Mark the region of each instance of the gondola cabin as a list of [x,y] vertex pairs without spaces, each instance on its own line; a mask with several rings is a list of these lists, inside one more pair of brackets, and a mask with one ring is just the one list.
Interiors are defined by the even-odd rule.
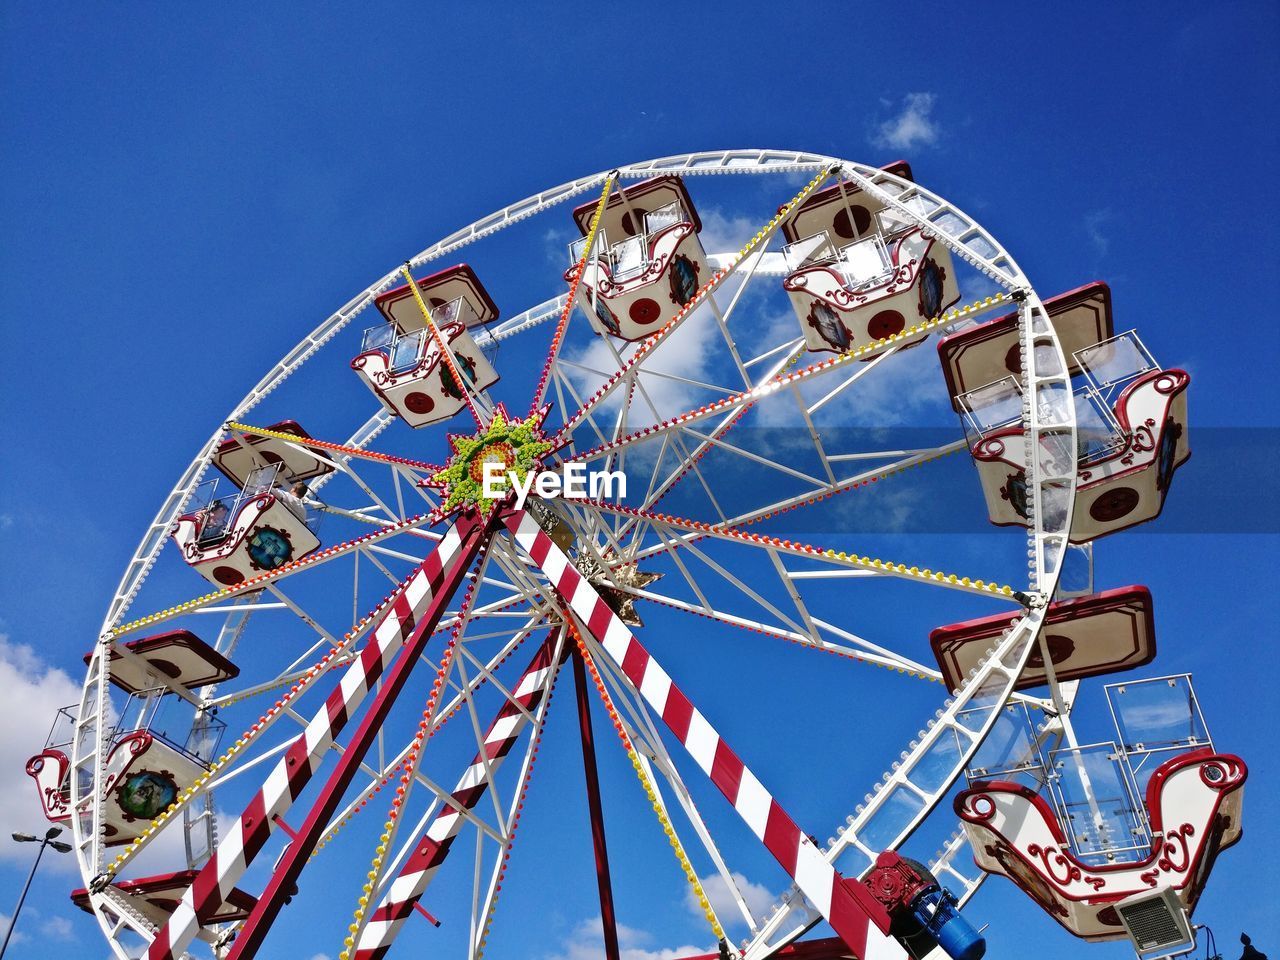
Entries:
[[1106,685],[1114,728],[1113,736],[1100,742],[1054,748],[1032,731],[1018,742],[1033,743],[1031,761],[993,775],[990,769],[970,770],[970,784],[953,802],[981,869],[1007,878],[1072,934],[1088,941],[1129,940],[1141,957],[1182,955],[1195,943],[1190,918],[1218,855],[1239,839],[1246,766],[1238,756],[1215,751],[1188,675]]
[[[1100,283],[1046,301],[1045,308],[1065,349],[1077,424],[1076,448],[1077,484],[1070,539],[1079,544],[1153,519],[1160,514],[1175,472],[1190,456],[1187,422],[1187,388],[1191,379],[1184,370],[1160,368],[1134,331],[1112,335],[1109,290]],[[1026,525],[1029,513],[1025,468],[1027,453],[1022,421],[1022,390],[1016,314],[951,335],[938,344],[945,374],[954,390],[953,403],[962,418],[982,484],[991,522],[998,525]],[[1041,424],[1047,426],[1040,455],[1045,463],[1060,462],[1071,455],[1066,435],[1052,433],[1053,409],[1041,410]],[[1045,511],[1063,511],[1066,505],[1047,500]],[[1000,378],[976,385],[990,375]],[[1043,363],[1057,363],[1046,353]]]
[[[498,309],[470,266],[462,263],[416,282],[430,318],[424,317],[420,304],[406,283],[377,296],[375,304],[387,322],[365,330],[360,353],[350,363],[354,370],[387,410],[415,428],[447,420],[467,406],[464,393],[452,370],[456,369],[472,395],[487,389],[499,380],[497,373],[474,339],[475,329],[498,318]],[[440,341],[448,345],[449,360],[441,356]]]
[[[280,476],[286,484],[309,481],[331,473],[335,468],[333,462],[319,450],[273,436],[235,433],[218,444],[213,461],[214,466],[239,488],[243,488],[252,472],[261,467],[280,465]],[[311,435],[293,419],[269,425],[268,430],[297,437],[301,440],[311,439]]]
[[[630,341],[643,339],[656,331],[692,300],[699,288],[709,280],[709,268],[699,236],[702,225],[681,177],[660,175],[611,193],[582,276],[577,299],[598,332]],[[564,278],[571,284],[583,252],[598,201],[578,206],[572,214],[582,238],[570,245],[571,265]]]
[[[921,322],[939,317],[960,298],[950,252],[933,234],[903,212],[885,205],[853,184],[842,181],[811,195],[783,222],[782,231],[787,243],[783,251],[787,274],[783,282],[810,350],[843,353],[892,337]],[[884,168],[909,180],[911,169],[901,162]],[[897,342],[900,349],[916,346],[928,336],[924,333]],[[912,198],[906,205],[919,205],[919,198]]]
[[193,499],[197,507],[177,518],[171,534],[186,563],[211,582],[220,587],[234,586],[308,555],[320,546],[320,541],[313,531],[318,519],[311,514],[302,495],[285,486],[280,475],[281,463],[252,470],[247,476],[243,488],[236,494],[218,497],[217,480],[203,483]]
[[[103,785],[105,839],[108,845],[126,843],[136,837],[204,771],[215,757],[226,725],[188,703],[198,688],[237,677],[239,668],[188,631],[172,631],[114,646],[111,655],[111,682],[129,695],[111,734],[106,758]],[[77,707],[61,709],[43,751],[27,761],[26,772],[35,782],[44,816],[53,823],[69,822],[71,759]]]

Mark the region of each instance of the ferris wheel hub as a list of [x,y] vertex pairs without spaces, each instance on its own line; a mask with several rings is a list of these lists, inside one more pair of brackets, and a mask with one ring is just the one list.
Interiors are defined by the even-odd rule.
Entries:
[[[445,467],[430,478],[431,485],[439,487],[443,494],[442,508],[447,514],[471,506],[487,517],[511,495],[513,486],[524,486],[541,471],[545,457],[554,449],[554,444],[545,437],[542,427],[549,408],[543,407],[522,420],[510,418],[500,404],[488,425],[471,436],[451,434],[448,439],[453,453]],[[501,480],[501,484],[489,482],[495,474]]]

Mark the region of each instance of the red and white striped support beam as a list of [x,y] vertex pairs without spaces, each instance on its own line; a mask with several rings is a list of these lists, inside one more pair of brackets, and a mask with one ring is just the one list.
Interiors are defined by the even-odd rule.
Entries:
[[433,551],[403,584],[358,657],[302,733],[285,752],[241,817],[232,825],[147,951],[146,960],[174,960],[182,955],[203,924],[209,922],[278,826],[277,818],[283,816],[311,780],[336,739],[380,677],[384,681],[335,770],[233,944],[228,958],[255,956],[259,946],[380,727],[487,535],[486,523],[476,516],[465,516],[449,529]]
[[[442,807],[371,916],[356,945],[355,960],[377,960],[384,957],[449,853],[453,842],[464,822],[457,808],[447,804]],[[549,690],[559,663],[553,663],[560,631],[557,627],[545,640],[511,692],[513,699],[506,699],[486,733],[483,747],[458,781],[451,795],[457,806],[465,810],[473,810],[488,788],[487,770],[497,772]]]
[[508,529],[590,634],[636,690],[659,715],[751,829],[794,880],[801,891],[860,960],[907,960],[907,952],[888,932],[891,920],[884,908],[858,879],[843,877],[824,857],[820,848],[798,826],[593,588],[528,512],[518,511],[503,517]]

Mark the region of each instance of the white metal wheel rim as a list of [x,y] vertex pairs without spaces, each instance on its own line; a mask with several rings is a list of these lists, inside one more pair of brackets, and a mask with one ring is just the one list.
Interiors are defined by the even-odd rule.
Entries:
[[[920,187],[870,167],[816,154],[763,150],[738,150],[680,155],[619,167],[623,176],[637,177],[666,172],[684,175],[809,172],[837,162],[848,177],[895,185],[946,203]],[[222,431],[221,425],[189,465],[157,514],[127,567],[101,627],[104,636],[120,622],[164,544],[164,532],[181,512],[210,463]],[[398,282],[398,267],[367,287],[327,318],[277,363],[227,416],[228,421],[242,418],[357,316],[382,292]],[[462,247],[600,185],[607,173],[599,173],[541,192],[484,217],[421,251],[409,261],[416,267],[449,255]],[[1022,293],[1024,317],[1035,310],[1045,315],[1042,303],[1011,256],[975,221],[956,211],[967,223],[967,237],[985,242],[994,253],[987,258],[951,244],[945,233],[939,236],[973,266],[999,282]],[[1028,545],[1034,561],[1033,586],[1042,600],[1053,596],[1066,550],[1066,537],[1044,529],[1038,488],[1030,481],[1035,503]],[[108,701],[108,677],[102,643],[95,646],[81,700],[76,729],[89,731],[99,750],[104,748],[109,725],[100,710]],[[96,836],[88,836],[80,816],[71,817],[78,862],[86,884],[99,871],[103,859]],[[100,926],[119,957],[125,955],[97,896],[92,902]],[[1031,349],[1027,323],[1023,323],[1024,369],[1030,385],[1036,380],[1035,351]],[[356,442],[368,443],[386,426],[390,418],[374,416],[356,436]],[[1034,436],[1039,437],[1034,387],[1028,387],[1029,425]],[[1073,469],[1067,497],[1068,508],[1062,529],[1070,529],[1076,477]],[[1061,371],[1067,369],[1061,347],[1050,326],[1048,334]],[[1043,614],[1035,610],[1024,616],[1019,630],[1034,629]],[[1074,411],[1069,411],[1070,423],[1056,422],[1053,433],[1074,432]],[[82,802],[77,776],[71,778],[72,810]],[[94,835],[101,815],[94,803]],[[1035,463],[1028,464],[1028,480],[1034,480]],[[100,761],[94,758],[95,784]],[[520,323],[511,326],[512,333],[520,333]]]

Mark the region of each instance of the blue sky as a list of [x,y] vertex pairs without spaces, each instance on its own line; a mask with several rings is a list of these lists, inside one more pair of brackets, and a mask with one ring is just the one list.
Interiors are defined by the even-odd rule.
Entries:
[[[876,164],[906,156],[920,180],[979,218],[1013,253],[1044,295],[1099,278],[1112,284],[1120,330],[1136,325],[1162,362],[1190,370],[1194,457],[1180,475],[1165,519],[1100,546],[1100,587],[1145,582],[1156,597],[1162,672],[1192,671],[1218,745],[1250,762],[1243,843],[1223,856],[1197,914],[1228,944],[1243,927],[1272,955],[1280,950],[1280,925],[1261,888],[1280,845],[1269,722],[1258,708],[1273,697],[1264,651],[1278,624],[1270,599],[1277,532],[1274,493],[1277,340],[1271,329],[1274,201],[1277,10],[1273,4],[1088,5],[1055,15],[1020,4],[991,4],[966,14],[947,4],[696,7],[690,4],[587,12],[533,2],[514,10],[365,5],[270,9],[246,4],[179,12],[159,4],[92,10],[9,3],[0,13],[2,255],[5,466],[0,471],[0,610],[6,706],[0,832],[39,828],[22,763],[45,736],[41,710],[71,699],[112,589],[157,504],[211,430],[272,362],[351,294],[442,234],[542,188],[628,161],[702,149],[755,146],[811,150]],[[631,853],[626,813],[610,824],[629,874],[618,897],[637,960],[664,959],[663,948],[705,944],[663,849]],[[536,957],[592,957],[589,850],[576,800],[559,820],[549,799],[541,835],[529,828],[529,855],[563,858],[542,880],[566,884]],[[1003,881],[990,882],[969,911],[989,923],[993,955],[1125,957],[1123,946],[1080,946]],[[807,796],[843,790],[845,774],[831,758],[755,715],[724,722],[745,755],[787,784],[803,819]],[[96,955],[95,927],[64,900],[71,873],[42,867],[22,928],[47,932],[39,954],[50,959]],[[560,797],[576,797],[577,764],[566,721],[549,731],[542,777],[567,781]],[[0,845],[0,911],[25,877],[27,849]],[[625,757],[602,757],[607,793],[636,806]],[[298,928],[327,911],[345,915],[355,896],[299,903]],[[538,901],[515,890],[505,908],[516,928],[540,918]],[[673,648],[668,667],[681,678],[709,672],[699,655]],[[747,666],[715,663],[727,682],[749,682]],[[845,748],[865,735],[854,721],[836,728]],[[782,874],[761,868],[768,894],[784,888]],[[550,275],[541,247],[525,266]],[[901,617],[927,632],[928,611]],[[336,939],[305,954],[337,954]],[[29,939],[13,955],[37,955]]]

